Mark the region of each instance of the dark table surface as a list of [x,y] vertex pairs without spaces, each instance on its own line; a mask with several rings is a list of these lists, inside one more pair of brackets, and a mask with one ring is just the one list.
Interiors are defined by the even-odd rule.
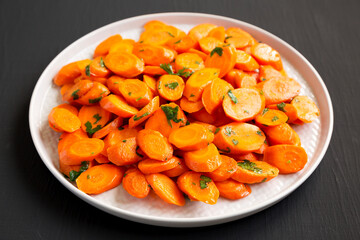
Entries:
[[[360,223],[360,177],[358,173],[360,168],[360,124],[356,122],[360,117],[359,97],[360,85],[360,13],[360,0],[259,1],[221,1],[217,0],[199,1],[193,0],[171,1],[64,1],[8,1],[0,0],[0,104],[1,108],[0,127],[0,159],[0,239],[189,239],[322,239],[360,239],[359,229]],[[285,199],[268,209],[244,219],[216,226],[191,229],[176,229],[155,227],[127,221],[105,213],[87,204],[68,191],[55,179],[42,162],[32,142],[28,126],[28,107],[32,91],[40,75],[50,61],[69,44],[89,32],[109,23],[130,17],[144,14],[171,11],[184,11],[210,13],[226,16],[249,22],[273,33],[292,45],[310,61],[324,79],[333,101],[335,120],[333,136],[328,150],[321,164],[303,185]]]

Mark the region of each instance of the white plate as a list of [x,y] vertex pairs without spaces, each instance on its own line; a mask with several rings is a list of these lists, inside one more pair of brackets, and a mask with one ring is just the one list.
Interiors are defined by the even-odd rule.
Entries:
[[[285,42],[268,32],[250,24],[234,19],[214,15],[194,13],[161,13],[134,17],[113,23],[96,30],[79,39],[64,50],[48,65],[39,79],[34,90],[30,104],[29,117],[30,128],[33,141],[40,156],[45,164],[55,177],[67,188],[77,196],[96,207],[114,215],[130,220],[153,225],[180,227],[190,227],[212,225],[226,222],[245,217],[260,211],[274,204],[284,198],[302,184],[316,168],[322,159],[327,149],[331,137],[333,126],[333,110],[329,95],[324,83],[319,75],[309,62],[298,52]],[[312,123],[295,127],[301,138],[302,144],[309,156],[309,161],[303,170],[295,174],[279,176],[269,182],[256,185],[252,185],[252,194],[242,200],[232,201],[220,198],[217,204],[213,206],[198,202],[192,202],[188,201],[184,207],[179,207],[165,203],[153,194],[144,199],[136,199],[125,192],[121,186],[97,196],[90,196],[78,190],[75,186],[65,179],[58,169],[57,143],[59,134],[52,131],[48,125],[47,116],[51,109],[61,103],[59,89],[52,81],[53,77],[63,65],[70,62],[87,58],[91,58],[94,49],[97,44],[111,35],[119,33],[125,38],[138,39],[145,22],[156,19],[175,26],[185,31],[200,23],[212,23],[226,27],[239,27],[250,33],[258,40],[267,43],[279,51],[284,62],[284,66],[290,77],[295,79],[303,85],[301,94],[309,96],[317,102],[321,112],[321,117]]]

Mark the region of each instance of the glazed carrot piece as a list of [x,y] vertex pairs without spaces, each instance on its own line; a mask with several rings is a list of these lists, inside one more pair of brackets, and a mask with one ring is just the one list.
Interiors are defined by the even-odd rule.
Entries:
[[267,143],[266,139],[259,149],[254,151],[254,153],[261,154],[265,153],[264,152],[269,146],[268,141]]
[[109,54],[104,58],[104,62],[107,68],[109,69],[116,74],[126,78],[131,78],[136,76],[142,73],[144,69],[144,62],[139,59],[136,55],[130,53],[120,52],[114,52],[116,53]]
[[103,98],[100,102],[100,106],[106,110],[124,118],[128,118],[132,116],[138,112],[138,110],[134,107],[127,104],[125,100],[121,97],[117,95],[116,95],[111,94],[106,97]]
[[214,134],[215,134],[221,129],[219,128],[218,128],[215,126],[211,124],[206,123],[198,121],[195,121],[190,123],[197,124],[204,126],[208,131],[209,131]]
[[187,166],[187,167],[196,172],[211,172],[217,169],[221,164],[221,158],[219,153],[215,145],[211,143],[207,146],[201,149],[193,151],[185,152],[184,155],[184,159]]
[[184,80],[180,77],[181,76],[165,74],[167,75],[162,75],[157,82],[157,87],[159,95],[163,98],[170,101],[174,101],[179,100],[182,96],[185,86]]
[[88,194],[99,194],[114,188],[118,186],[121,182],[124,174],[124,169],[120,167],[110,164],[101,164],[103,165],[98,165],[88,169],[84,172],[76,179],[76,183],[79,189],[84,192]]
[[98,82],[94,82],[93,85],[93,87],[85,94],[75,101],[75,102],[79,103],[83,105],[93,105],[97,103],[103,98],[110,94],[110,92],[108,88],[102,84]]
[[274,79],[282,79],[285,77],[281,72],[277,70],[273,67],[270,65],[260,65],[259,72],[259,79],[260,81],[264,81]]
[[215,78],[204,90],[202,96],[202,102],[207,112],[211,114],[219,107],[220,107],[222,103],[225,96],[229,90],[233,90],[234,89],[231,84],[221,79],[217,78]]
[[266,112],[264,108],[264,111],[256,116],[255,121],[257,124],[261,124],[267,126],[276,126],[287,122],[288,118],[286,114],[283,112],[279,110],[267,109]]
[[233,45],[238,49],[242,49],[252,45],[255,44],[256,41],[250,34],[239,28],[233,27],[231,27],[226,30],[226,35],[225,42]]
[[175,61],[175,68],[177,73],[181,72],[185,73],[187,72],[191,74],[192,73],[199,70],[205,68],[203,59],[196,54],[194,53],[183,53],[178,55],[177,54]]
[[265,65],[269,65],[273,66],[276,70],[282,70],[283,67],[280,55],[278,52],[268,45],[264,43],[256,43],[258,44],[254,44],[251,48],[251,53],[252,55],[260,64]]
[[[107,136],[110,132],[120,127],[123,123],[123,118],[119,117],[117,117],[112,121],[102,128],[94,133],[92,137],[95,138],[103,138]],[[95,125],[97,124],[92,124]]]
[[111,146],[115,145],[120,142],[129,138],[132,138],[137,136],[139,130],[136,128],[130,128],[127,126],[123,126],[110,131],[109,133],[104,140],[104,149],[102,153],[103,155],[107,156],[107,149]]
[[235,200],[243,198],[247,196],[251,193],[251,187],[243,183],[238,182],[232,179],[229,179],[221,182],[215,182],[215,184],[219,191],[221,197],[227,198],[228,199]]
[[236,53],[237,55],[236,59],[235,68],[246,71],[255,71],[253,70],[259,69],[259,65],[254,58],[250,55],[241,50],[237,50]]
[[161,64],[168,63],[172,62],[175,58],[175,54],[171,49],[161,46],[157,45],[145,44],[136,44],[134,45],[133,54],[134,54],[139,58],[144,60],[145,64],[148,65],[158,66]]
[[257,81],[255,77],[241,70],[236,69],[232,69],[225,77],[225,80],[231,84],[236,88],[248,88],[255,87],[257,83]]
[[79,140],[84,138],[88,138],[88,136],[81,128],[71,133],[65,133],[67,132],[62,133],[60,137],[59,136],[58,149],[58,153],[60,154],[61,151],[68,146],[73,143]]
[[158,25],[157,27],[153,28],[146,29],[140,36],[139,42],[142,43],[146,44],[159,45],[166,45],[171,39],[184,36],[186,35],[183,31],[175,27],[164,24],[165,25]]
[[186,194],[187,194],[190,199],[197,201],[201,201],[208,204],[215,205],[219,197],[219,191],[214,183],[211,178],[207,177],[201,173],[191,172],[193,171],[188,171],[178,177],[177,182],[180,189]]
[[69,110],[70,112],[77,116],[78,116],[78,114],[79,112],[77,108],[69,104],[65,103],[63,104],[61,104],[56,107],[57,108],[61,108]]
[[224,42],[216,38],[212,37],[206,37],[199,40],[199,44],[202,52],[204,52],[206,54],[210,54],[213,49],[220,46],[224,44]]
[[122,41],[122,37],[118,34],[111,36],[100,43],[96,48],[94,52],[93,58],[94,57],[95,58],[98,56],[103,56],[107,55],[111,46],[118,42]]
[[[81,77],[84,77],[85,78],[90,76],[90,74],[87,75],[87,74],[89,70],[87,67],[88,67],[92,60],[90,59],[83,59],[85,60],[80,60],[75,62],[79,71],[80,71]],[[80,76],[76,78],[74,80],[75,83],[75,80],[79,78]]]
[[159,108],[159,97],[157,96],[151,100],[149,104],[148,104],[143,108],[136,114],[129,119],[129,128],[133,128],[139,125],[145,121],[155,113]]
[[313,100],[306,96],[297,96],[291,101],[291,105],[295,107],[298,117],[298,119],[305,123],[310,123],[320,116],[320,112],[318,108]]
[[177,177],[186,172],[190,170],[189,169],[186,165],[184,161],[184,160],[179,158],[179,161],[177,165],[173,168],[162,172],[164,174],[169,177]]
[[131,39],[124,39],[112,45],[109,50],[109,54],[111,54],[115,52],[121,52],[132,53],[134,47],[135,41]]
[[94,84],[92,81],[88,80],[82,80],[76,83],[66,91],[62,97],[62,100],[65,101],[70,102],[70,103],[76,100],[77,100],[88,92],[90,91]]
[[114,75],[107,79],[106,84],[109,90],[113,93],[117,95],[121,95],[119,88],[121,82],[125,81],[125,78],[120,77],[115,75]]
[[236,50],[234,47],[225,45],[222,47],[217,47],[213,49],[209,55],[208,55],[206,61],[205,59],[205,64],[206,68],[216,68],[220,69],[219,79],[220,78],[224,76],[235,66],[237,54],[236,55]]
[[161,28],[166,26],[166,24],[158,20],[150,20],[152,21],[148,21],[144,26],[144,29],[147,30],[158,28]]
[[207,57],[207,54],[203,53],[203,52],[193,48],[191,48],[186,52],[190,53],[194,53],[196,54],[204,60],[202,61],[205,61]]
[[79,129],[81,125],[81,123],[79,119],[74,113],[67,109],[60,107],[56,107],[51,110],[51,111],[48,116],[48,120],[49,124],[53,130],[60,132],[73,132]]
[[144,198],[149,194],[150,190],[150,188],[144,174],[141,173],[138,169],[134,168],[130,168],[125,172],[122,183],[123,188],[131,195],[138,198]]
[[212,142],[214,138],[214,134],[207,130],[204,126],[194,123],[172,131],[169,137],[169,142],[174,145],[178,148],[184,151],[191,151],[198,150],[205,147],[210,143]]
[[205,68],[198,71],[191,75],[189,79],[186,82],[186,83],[183,95],[190,101],[195,102],[201,100],[201,96],[205,87],[211,83],[214,79],[218,77],[220,72],[219,69],[213,68]]
[[287,123],[292,123],[299,118],[298,117],[298,116],[296,108],[291,104],[289,104],[282,102],[282,103],[270,105],[267,106],[268,109],[274,109],[282,111],[287,115],[288,119]]
[[101,77],[105,78],[109,76],[111,73],[105,66],[103,59],[103,57],[99,56],[92,61],[89,66],[90,75],[96,77]]
[[110,120],[111,114],[111,113],[102,108],[98,105],[90,106],[84,106],[86,105],[82,106],[79,112],[79,118],[81,122],[81,128],[85,131],[90,135],[94,134],[95,132],[99,130]]
[[84,161],[88,161],[93,159],[99,154],[100,154],[104,147],[104,145],[103,141],[99,139],[89,138],[84,138],[70,144],[60,152],[60,158],[63,163],[67,165],[79,165]]
[[144,153],[149,157],[153,159],[161,161],[165,161],[171,158],[173,154],[173,149],[167,138],[163,136],[160,132],[154,130],[148,129],[144,129],[139,132],[136,139],[139,146]]
[[138,152],[138,148],[137,141],[135,137],[131,137],[133,138],[128,138],[117,143],[107,148],[107,154],[109,161],[113,163],[118,166],[122,166],[134,164],[142,159],[143,155]]
[[[154,77],[146,75],[143,75],[143,81],[147,86],[149,88],[153,95],[154,96],[158,95],[156,83],[156,79]],[[163,73],[166,74],[166,72]]]
[[237,169],[237,162],[232,158],[225,155],[221,155],[221,164],[219,168],[218,168],[212,172],[206,173],[206,176],[210,177],[213,181],[224,181],[228,179],[234,174]]
[[196,112],[201,110],[204,106],[202,102],[203,101],[198,101],[194,102],[190,101],[185,97],[182,97],[180,101],[180,106],[183,111],[190,113]]
[[[59,161],[59,168],[60,172],[70,178],[70,181],[73,181],[75,177],[75,176],[71,176],[74,174],[75,171],[77,175],[79,171],[80,173],[92,167],[96,165],[95,161],[85,161],[80,165],[67,165],[63,163],[61,162],[63,161]],[[72,172],[73,170],[74,172]],[[77,178],[78,176],[76,177]]]
[[234,90],[229,90],[225,96],[223,102],[223,108],[227,116],[235,121],[244,122],[254,119],[256,115],[260,113],[263,108],[264,103],[262,98],[260,94],[256,89],[244,88],[239,88]]
[[293,130],[289,124],[285,123],[282,124],[277,126],[269,127],[262,127],[262,129],[266,134],[268,140],[271,145],[287,144],[292,145],[300,146],[301,144],[300,139],[297,133]]
[[217,39],[222,42],[226,41],[225,40],[225,34],[226,36],[225,29],[225,28],[221,26],[219,27],[213,28],[209,33],[207,36],[208,37],[212,37]]
[[145,74],[152,75],[150,76],[160,75],[167,74],[167,72],[159,66],[145,66],[145,68],[143,72]]
[[169,137],[170,133],[174,130],[177,129],[186,124],[187,119],[185,115],[179,106],[174,103],[168,103],[170,104],[165,104],[160,106],[160,109],[159,109],[147,120],[145,125],[145,129],[151,129],[159,132],[165,137]]
[[272,146],[266,149],[264,153],[264,161],[278,168],[280,173],[283,174],[295,173],[303,169],[307,162],[308,157],[303,147],[291,145],[275,145],[277,146]]
[[214,143],[220,151],[229,154],[242,154],[250,152],[257,150],[261,147],[265,140],[265,136],[263,132],[256,126],[251,124],[245,123],[236,123],[234,122],[221,127],[217,134],[215,134]]
[[129,104],[135,107],[140,108],[141,108],[148,104],[151,100],[153,96],[152,92],[144,82],[138,79],[127,79],[119,84],[119,89],[122,95]]
[[167,46],[168,46],[176,51],[176,52],[181,53],[187,52],[190,49],[195,47],[197,42],[191,37],[186,35],[187,36],[182,36],[175,38],[171,39],[167,42]]
[[61,95],[63,96],[74,84],[73,83],[70,83],[62,85],[62,86],[60,90]]
[[139,161],[138,167],[141,172],[145,174],[148,174],[157,173],[172,169],[181,164],[180,159],[174,156],[172,157],[166,161],[162,161],[151,159],[147,159],[140,162]]
[[266,105],[277,104],[283,102],[287,102],[299,94],[301,87],[301,85],[296,81],[290,78],[283,78],[281,79],[270,79],[258,84],[257,87],[259,86],[266,100]]
[[107,157],[101,154],[99,154],[99,155],[95,157],[95,161],[100,164],[108,163],[110,162]]
[[175,182],[165,175],[160,173],[153,173],[155,174],[146,175],[146,179],[151,186],[151,187],[160,198],[166,202],[170,204],[173,204],[179,206],[184,206],[185,204],[185,199],[182,193]]
[[237,163],[238,167],[236,171],[232,176],[232,180],[233,179],[241,183],[246,183],[250,184],[270,181],[272,179],[278,175],[279,171],[277,168],[265,162],[261,161],[254,161],[244,160]]
[[259,157],[255,154],[252,152],[244,154],[242,154],[230,155],[232,154],[228,155],[235,160],[238,161],[248,160],[251,161],[259,161]]
[[207,36],[210,32],[213,29],[217,27],[217,26],[213,24],[206,23],[204,24],[200,24],[194,27],[189,31],[188,36],[192,37],[194,40],[198,41],[203,38]]
[[81,74],[81,73],[76,62],[72,62],[62,67],[54,78],[54,83],[59,86],[63,86],[65,84],[72,84],[74,81],[74,79],[82,75]]
[[200,122],[203,122],[209,124],[215,124],[217,120],[216,116],[208,113],[205,108],[202,108],[202,109],[196,112],[191,113],[190,116],[196,120]]

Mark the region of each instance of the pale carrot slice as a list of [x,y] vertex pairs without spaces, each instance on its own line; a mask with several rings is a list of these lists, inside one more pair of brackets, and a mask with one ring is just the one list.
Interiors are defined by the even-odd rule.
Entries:
[[84,161],[88,161],[93,159],[99,154],[100,154],[104,147],[104,144],[102,140],[93,138],[84,138],[72,143],[67,146],[60,153],[60,158],[63,163],[67,165],[79,165]]
[[194,27],[189,31],[188,35],[197,41],[198,41],[203,38],[207,36],[211,30],[217,27],[217,26],[213,24],[206,23],[204,24],[200,24]]
[[189,101],[186,97],[182,97],[180,101],[180,106],[183,111],[190,113],[196,112],[201,110],[204,106],[201,100],[195,102]]
[[[144,74],[143,77],[143,81],[151,91],[153,95],[154,96],[158,95],[156,83],[156,79],[154,77],[150,76]],[[163,74],[166,74],[165,70]]]
[[202,51],[203,52],[206,54],[210,54],[213,49],[219,46],[223,45],[224,42],[216,38],[212,37],[206,37],[199,40],[199,44]]
[[138,147],[137,142],[135,137],[131,137],[133,138],[128,138],[119,142],[116,144],[107,148],[107,154],[109,161],[113,163],[118,166],[122,166],[134,164],[142,159],[142,155],[137,152]]
[[149,129],[144,129],[139,132],[136,138],[139,146],[144,153],[149,157],[156,160],[165,161],[171,158],[173,154],[173,149],[167,138],[163,136],[160,132]]
[[121,95],[121,93],[119,89],[120,83],[126,79],[121,77],[114,75],[107,79],[106,84],[109,90],[113,93],[117,95]]
[[260,64],[265,65],[270,65],[274,67],[276,69],[280,71],[283,68],[281,58],[279,53],[271,47],[268,45],[264,43],[256,43],[258,44],[254,44],[251,48],[251,53],[252,55]]
[[224,181],[228,179],[234,174],[237,169],[237,162],[232,158],[225,155],[221,155],[221,166],[212,172],[206,173],[206,176],[210,177],[213,181]]
[[156,96],[150,102],[136,114],[129,119],[129,127],[132,128],[133,128],[139,125],[145,121],[155,113],[159,108],[159,98],[160,97]]
[[215,182],[215,184],[219,191],[221,197],[227,198],[228,199],[235,200],[243,198],[247,196],[251,193],[251,187],[243,183],[241,183],[231,179],[230,179],[223,181],[219,182]]
[[157,173],[172,169],[179,165],[179,162],[181,165],[180,159],[176,157],[173,156],[173,157],[169,159],[166,161],[162,161],[151,159],[146,159],[140,162],[139,161],[138,167],[142,173],[147,174]]
[[71,133],[65,133],[67,132],[62,133],[60,137],[59,136],[58,149],[58,153],[60,154],[61,151],[68,146],[73,143],[79,140],[84,138],[88,138],[88,136],[81,128]]
[[241,50],[237,50],[236,52],[237,56],[236,59],[235,68],[246,71],[253,71],[259,68],[259,65],[254,58],[250,55]]
[[175,68],[177,73],[188,73],[190,74],[194,72],[204,68],[204,62],[202,58],[196,54],[194,53],[184,53],[177,55],[177,56],[175,60]]
[[279,110],[267,109],[265,112],[265,110],[261,113],[256,116],[255,121],[257,124],[261,124],[267,126],[276,126],[287,122],[288,118],[286,114],[283,112]]
[[153,96],[152,92],[151,91],[147,85],[142,81],[138,79],[127,79],[119,84],[119,89],[122,95],[129,104],[135,107],[139,108],[143,107],[148,104],[151,100]]
[[265,182],[269,181],[278,175],[279,171],[277,168],[265,162],[261,161],[254,161],[244,160],[238,162],[238,167],[235,173],[232,175],[232,179],[242,183],[246,183],[250,184],[255,183]]
[[225,40],[226,33],[225,32],[225,28],[221,26],[219,27],[213,28],[209,33],[207,36],[208,37],[212,37],[218,39],[219,41],[224,42]]
[[135,44],[134,47],[133,52],[138,58],[143,59],[146,65],[149,65],[158,66],[161,64],[167,63],[171,63],[175,58],[175,53],[170,49],[163,46],[158,45],[146,44]]
[[157,83],[157,87],[159,95],[163,98],[170,101],[174,101],[179,100],[182,96],[185,86],[184,80],[180,77],[181,76],[165,74],[167,75],[162,75],[159,79]]
[[109,54],[105,57],[104,62],[107,68],[109,69],[116,74],[126,78],[131,78],[137,76],[143,72],[144,68],[144,62],[139,59],[136,55],[130,53],[122,52],[114,52],[116,53]]
[[138,169],[134,168],[130,168],[125,172],[124,177],[122,183],[124,189],[131,195],[138,198],[144,198],[148,195],[150,191],[150,187],[146,179],[144,174],[141,173]]
[[292,104],[295,108],[297,113],[298,119],[305,123],[310,123],[320,116],[320,112],[318,108],[313,100],[306,96],[296,96],[291,102],[291,106]]
[[101,100],[100,102],[100,106],[106,110],[124,118],[128,118],[131,117],[139,111],[134,107],[127,104],[125,100],[121,97],[117,95],[116,95],[111,94]]
[[48,116],[48,121],[53,130],[60,132],[73,132],[79,129],[81,125],[81,123],[78,117],[72,112],[67,109],[59,107],[54,107],[51,111]]
[[231,27],[226,30],[226,35],[225,42],[233,45],[238,49],[242,49],[252,45],[255,44],[256,41],[255,40],[250,34],[239,28],[233,27]]
[[187,167],[196,172],[211,172],[217,169],[221,164],[221,158],[219,153],[215,145],[214,144],[210,144],[204,148],[198,150],[186,152],[184,154],[184,159],[187,166]]
[[111,146],[115,145],[121,141],[125,140],[129,138],[136,137],[138,133],[139,130],[136,128],[130,128],[127,126],[123,126],[110,131],[109,133],[104,140],[104,151],[101,153],[106,156],[107,156],[107,148]]
[[262,126],[262,129],[266,134],[268,140],[271,145],[286,144],[300,146],[301,142],[299,136],[295,131],[289,124],[285,123],[284,123],[277,126],[269,127]]
[[167,43],[168,46],[173,49],[179,53],[183,53],[188,51],[190,49],[195,47],[197,42],[192,37],[185,35],[187,36],[181,36],[176,38],[170,39]]
[[110,94],[110,92],[108,88],[102,84],[98,82],[93,82],[93,86],[86,94],[82,95],[79,99],[75,100],[75,102],[84,105],[93,105],[97,103],[103,98]]
[[135,41],[131,39],[124,39],[112,45],[109,50],[109,54],[111,54],[115,52],[121,52],[132,53],[133,51]]
[[66,91],[62,97],[62,100],[65,101],[70,102],[70,103],[76,100],[77,100],[88,92],[90,91],[94,84],[92,81],[88,80],[82,80],[76,83]]
[[186,52],[190,53],[194,53],[196,54],[204,60],[202,61],[205,61],[207,57],[207,54],[203,53],[203,52],[193,48],[191,48]]

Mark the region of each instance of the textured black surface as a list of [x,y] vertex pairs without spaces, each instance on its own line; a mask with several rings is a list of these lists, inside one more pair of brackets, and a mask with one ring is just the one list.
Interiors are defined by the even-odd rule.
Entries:
[[[0,157],[0,239],[143,239],[213,239],[359,239],[360,213],[359,173],[360,165],[359,119],[360,61],[359,0],[281,1],[221,1],[217,0],[201,1],[190,0],[174,1],[64,1],[10,1],[0,0]],[[65,47],[88,32],[111,22],[142,14],[169,11],[183,11],[211,13],[235,18],[254,24],[271,32],[288,42],[303,54],[313,65],[324,79],[333,101],[335,117],[335,125],[331,144],[321,164],[306,182],[287,198],[269,209],[244,219],[217,226],[193,229],[174,229],[149,226],[135,223],[117,218],[92,207],[76,197],[61,185],[51,174],[42,162],[33,145],[28,126],[28,107],[32,91],[38,78],[49,62]]]

